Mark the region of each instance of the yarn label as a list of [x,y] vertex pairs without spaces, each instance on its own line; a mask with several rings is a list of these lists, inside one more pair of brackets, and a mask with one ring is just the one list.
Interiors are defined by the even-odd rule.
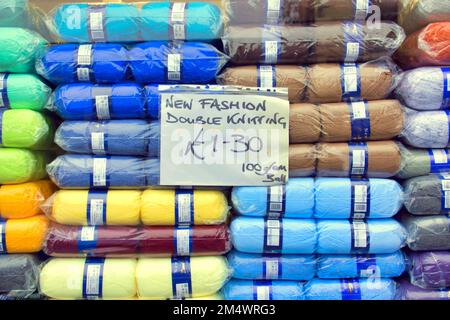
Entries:
[[289,173],[289,105],[286,89],[278,88],[267,89],[214,86],[200,86],[180,85],[178,86],[160,86],[161,133],[160,160],[160,184],[168,186],[272,186],[287,184]]
[[368,103],[365,101],[361,101],[359,102],[350,102],[349,105],[350,110],[351,122],[352,140],[357,141],[366,140],[370,138],[371,134],[371,127],[370,116],[368,108]]
[[279,23],[281,8],[281,1],[283,0],[267,0],[267,23],[270,24],[275,24],[275,25]]
[[345,55],[344,62],[354,62],[358,61],[360,54],[361,48],[360,44],[362,39],[362,28],[361,24],[352,22],[344,22],[343,25],[344,34],[345,48]]
[[168,67],[168,80],[173,81],[180,81],[181,79],[181,55],[179,54],[168,54],[168,61],[167,59]]
[[79,230],[78,241],[77,240],[78,251],[82,252],[92,250],[96,248],[97,244],[97,228],[94,226],[84,226],[86,227],[81,227]]
[[354,20],[360,21],[362,20],[366,20],[367,16],[368,16],[371,5],[371,1],[369,0],[353,0],[354,16]]
[[444,82],[443,87],[443,101],[442,108],[446,108],[450,107],[450,68],[442,68]]
[[91,42],[106,42],[105,35],[105,26],[106,6],[102,5],[92,5],[88,7],[89,20],[88,21],[89,25],[88,27],[91,39]]
[[429,150],[430,162],[430,172],[433,173],[438,173],[445,172],[449,171],[450,168],[449,163],[449,159],[448,150],[446,149],[431,149]]
[[9,100],[7,92],[7,81],[9,74],[7,73],[0,73],[0,108],[8,108],[10,107]]
[[172,270],[172,293],[174,298],[179,299],[188,298],[192,296],[192,291],[190,257],[176,258],[178,257],[172,257],[172,264],[171,262]]
[[442,199],[441,204],[441,208],[442,212],[446,214],[450,214],[450,174],[442,174],[440,175],[441,183],[441,197]]
[[270,41],[265,41],[265,46],[264,44],[265,49],[264,51],[265,59],[265,63],[270,64],[276,64],[278,60],[278,49],[279,51],[278,41],[274,41],[272,40]]
[[283,232],[282,223],[282,219],[265,219],[264,238],[264,250],[263,248],[264,253],[280,253],[282,249]]
[[6,242],[6,221],[0,219],[0,254],[4,254],[7,253]]
[[350,159],[350,176],[366,176],[368,171],[368,151],[367,144],[363,143],[349,143]]
[[266,279],[279,279],[281,276],[281,263],[279,258],[277,257],[264,257],[263,264],[263,278]]
[[103,294],[103,276],[105,259],[101,258],[87,258],[85,262],[83,278],[83,286],[82,288],[83,298],[88,299],[94,299],[101,298]]
[[88,44],[84,45],[80,45],[78,49],[77,62],[78,65],[81,66],[90,66],[92,63],[92,45]]
[[186,36],[185,35],[185,17],[186,3],[173,3],[172,6],[171,12],[171,16],[172,38],[174,40],[185,40]]
[[370,210],[370,182],[365,180],[352,180],[351,187],[352,188],[351,193],[351,219],[363,219],[368,218]]
[[257,83],[258,87],[263,88],[274,88],[276,87],[275,68],[274,66],[258,66],[258,76]]
[[109,101],[109,96],[101,95],[97,96],[95,96],[95,103],[97,118],[100,120],[107,120],[111,119]]
[[95,154],[104,154],[105,152],[105,133],[103,132],[92,132],[91,135],[91,142],[92,152]]
[[272,293],[272,282],[270,281],[254,281],[253,286],[253,295],[254,300],[261,301],[273,300]]
[[107,187],[107,158],[94,158],[93,161],[92,187]]
[[361,300],[362,298],[361,288],[360,285],[359,280],[355,279],[351,279],[353,280],[340,280],[341,282],[341,292],[342,300]]
[[176,225],[190,225],[194,223],[194,208],[193,199],[194,195],[193,190],[181,190],[177,189],[175,192],[175,219]]
[[361,93],[361,78],[360,69],[358,65],[353,63],[346,63],[341,65],[341,75],[342,97],[344,101],[350,101],[359,100]]
[[378,269],[376,261],[376,256],[372,255],[357,255],[356,258],[357,273],[359,277],[364,278],[368,278],[373,276],[377,274],[378,272],[377,268]]
[[359,252],[365,252],[369,250],[369,246],[370,242],[368,226],[366,222],[361,220],[354,220],[349,224],[351,225],[352,247],[352,253]]
[[267,215],[272,218],[278,218],[282,216],[285,212],[286,200],[286,190],[285,186],[271,186],[273,187],[269,187],[268,194],[268,213]]
[[88,195],[87,210],[87,221],[90,226],[105,225],[106,223],[106,213],[107,195],[107,191],[89,191]]
[[179,228],[181,229],[176,229],[175,241],[176,247],[176,252],[177,256],[189,256],[191,252],[192,233],[192,229],[188,228]]

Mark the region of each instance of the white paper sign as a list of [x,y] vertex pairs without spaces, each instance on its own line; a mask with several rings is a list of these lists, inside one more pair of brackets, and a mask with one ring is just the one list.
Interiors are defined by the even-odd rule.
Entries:
[[214,86],[208,87],[193,87],[189,90],[178,90],[160,87],[161,100],[161,156],[160,181],[162,185],[171,186],[175,185],[228,186],[265,186],[285,184],[288,180],[289,132],[289,103],[287,99],[287,89],[271,89],[258,92],[254,89],[245,89]]

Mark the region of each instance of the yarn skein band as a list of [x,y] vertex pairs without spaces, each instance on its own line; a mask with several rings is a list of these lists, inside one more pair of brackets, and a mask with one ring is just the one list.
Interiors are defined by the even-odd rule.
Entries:
[[0,232],[1,236],[0,243],[0,253],[35,253],[42,250],[44,239],[46,235],[49,223],[47,218],[43,215],[39,215],[33,217],[22,219],[14,219],[4,220],[0,222]]
[[435,252],[415,252],[410,255],[409,258],[411,260],[409,272],[411,283],[424,289],[442,289],[450,287],[450,253],[443,251],[444,252],[437,251]]
[[418,300],[422,301],[427,300],[450,300],[450,290],[446,289],[436,290],[424,289],[419,287],[412,284],[407,280],[402,280],[398,285],[396,297],[396,300]]
[[426,216],[420,217],[406,214],[402,216],[402,222],[406,229],[408,234],[407,244],[410,249],[414,251],[419,251],[450,250],[450,221],[448,216]]
[[304,300],[304,286],[302,282],[296,281],[288,281],[256,280],[258,281],[240,280],[233,279],[224,286],[223,290],[224,300],[256,300]]
[[213,226],[173,227],[136,227],[114,226],[89,226],[81,227],[60,225],[52,223],[47,234],[43,250],[48,255],[58,257],[77,257],[81,256],[104,257],[176,256],[205,255],[218,255],[226,253],[231,249],[228,227],[224,225]]

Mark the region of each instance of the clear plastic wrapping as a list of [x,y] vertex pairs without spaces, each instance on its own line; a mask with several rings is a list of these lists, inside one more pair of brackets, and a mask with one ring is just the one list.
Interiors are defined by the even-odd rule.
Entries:
[[416,32],[408,36],[400,48],[395,55],[396,60],[399,61],[400,66],[406,69],[415,68],[425,66],[450,66],[450,22],[439,22],[430,24],[423,29]]
[[78,226],[91,225],[127,226],[148,225],[158,226],[181,225],[207,225],[224,223],[227,219],[229,210],[227,198],[222,191],[214,190],[159,189],[149,189],[144,191],[132,190],[109,190],[99,191],[77,190],[61,190],[54,194],[44,205],[43,209],[50,219],[60,224]]
[[406,230],[395,219],[362,220],[324,220],[302,219],[268,219],[248,217],[237,217],[231,224],[231,236],[234,248],[242,252],[253,253],[309,254],[315,253],[326,254],[386,254],[396,252],[406,244]]
[[426,26],[430,23],[450,20],[450,8],[447,1],[443,0],[403,0],[400,12],[399,13],[399,19],[400,23],[405,29],[409,33]]
[[413,216],[405,214],[402,218],[402,222],[407,230],[408,234],[407,244],[411,250],[416,251],[450,250],[450,225],[448,216],[425,216],[423,217]]
[[314,0],[305,2],[300,0],[223,0],[224,8],[230,24],[286,24],[309,23],[321,21],[340,20],[349,20],[362,21],[371,17],[374,12],[371,6],[377,6],[380,10],[382,20],[391,20],[395,21],[397,17],[399,0],[374,0],[370,1],[364,0]]
[[361,62],[368,61],[393,54],[400,46],[405,38],[404,30],[393,22],[381,22],[374,28],[364,23],[344,21],[346,22],[324,22],[311,25],[281,26],[228,26],[225,30],[223,38],[224,52],[230,57],[232,64],[241,65],[262,63],[267,64],[299,64],[333,62]]
[[0,232],[1,236],[0,245],[0,253],[36,253],[42,250],[43,244],[48,228],[49,223],[47,218],[43,215],[37,215],[37,216],[21,219],[0,220]]
[[261,66],[243,66],[226,68],[217,78],[218,82],[225,85],[236,85],[252,87],[287,87],[289,91],[289,102],[294,103],[332,103],[344,101],[378,100],[387,98],[397,85],[399,70],[390,58],[382,58],[377,60],[360,64],[347,63],[343,64],[332,63],[324,64],[315,64],[307,66],[289,65]]
[[404,279],[398,285],[396,297],[397,300],[422,300],[420,301],[429,300],[450,300],[450,290],[435,290],[425,289],[412,285],[408,280]]
[[32,151],[23,149],[7,148],[0,148],[0,184],[19,184],[31,181],[41,180],[47,176],[45,169],[46,163],[51,159],[51,154],[38,151]]
[[[43,268],[40,274],[40,291],[48,297],[58,299],[133,299],[137,297],[143,299],[157,299],[186,298],[190,297],[199,298],[212,295],[218,292],[229,278],[230,272],[225,257],[187,257],[183,258],[122,259],[107,258],[103,259],[88,258],[84,259],[76,258],[58,258],[49,260]],[[97,285],[90,287],[85,286],[88,280]]]
[[36,62],[36,68],[39,74],[48,80],[56,84],[62,84],[78,82],[107,83],[117,83],[133,79],[140,83],[185,83],[204,84],[212,82],[218,73],[229,59],[211,45],[198,42],[163,42],[155,41],[137,44],[129,48],[119,44],[106,44],[102,43],[81,45],[77,44],[66,44],[50,46],[42,52]]
[[395,176],[401,170],[401,158],[399,146],[393,141],[373,141],[365,143],[321,143],[314,145],[302,144],[290,145],[290,177],[302,177],[315,175],[323,177],[356,177],[387,178]]
[[401,168],[397,175],[397,178],[404,179],[428,175],[431,173],[441,173],[448,172],[450,167],[448,149],[419,149],[406,147],[400,144],[399,145],[402,159]]
[[[56,8],[51,14],[52,18],[51,22],[55,32],[63,42],[85,43],[90,42],[135,42],[144,41],[167,40],[210,41],[220,38],[222,31],[223,21],[220,9],[215,4],[200,2],[176,3],[162,2],[152,3],[110,3],[93,5],[88,3],[64,4]],[[75,13],[80,17],[74,22]]]
[[441,289],[450,288],[450,252],[440,251],[434,252],[425,252],[417,253],[419,252],[412,253],[409,257],[411,261],[411,266],[409,272],[411,283],[424,289]]
[[338,219],[361,218],[368,218],[372,219],[389,218],[397,214],[403,204],[403,194],[402,189],[396,181],[385,179],[376,179],[362,180],[343,178],[319,178],[315,180],[311,178],[292,178],[286,186],[264,187],[234,187],[232,193],[232,200],[234,209],[237,213],[248,216],[261,217],[270,216],[274,217],[297,218]]
[[92,226],[82,227],[61,225],[52,223],[48,231],[43,248],[46,255],[57,257],[114,257],[193,256],[220,255],[228,252],[231,248],[228,229],[227,225],[207,226],[179,227],[154,226],[150,227],[104,226]]

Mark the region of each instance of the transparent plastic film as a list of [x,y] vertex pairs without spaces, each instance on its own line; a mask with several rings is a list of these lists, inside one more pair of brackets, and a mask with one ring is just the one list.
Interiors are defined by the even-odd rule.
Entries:
[[407,230],[408,234],[407,244],[410,249],[414,251],[450,250],[449,239],[450,241],[450,233],[449,220],[448,216],[413,216],[405,213],[402,218],[402,222]]

